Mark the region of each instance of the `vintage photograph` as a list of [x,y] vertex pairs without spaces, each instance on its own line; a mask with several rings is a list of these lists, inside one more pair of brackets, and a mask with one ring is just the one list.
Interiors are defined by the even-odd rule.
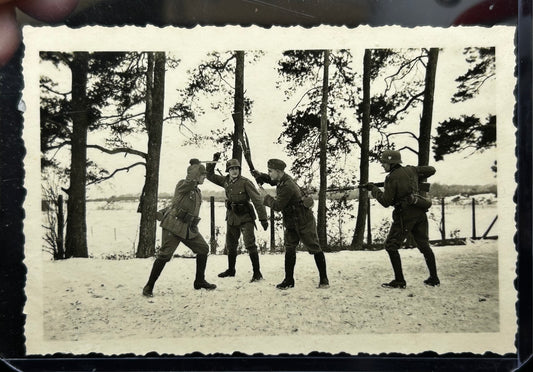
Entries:
[[201,27],[191,28],[38,28],[24,28],[25,167],[27,196],[25,204],[26,325],[27,355],[61,352],[143,355],[151,351],[180,355],[196,351],[204,353],[345,353],[493,352],[502,354],[515,352],[516,314],[514,222],[515,160],[513,27],[430,28],[372,27],[347,28],[322,26],[314,28]]

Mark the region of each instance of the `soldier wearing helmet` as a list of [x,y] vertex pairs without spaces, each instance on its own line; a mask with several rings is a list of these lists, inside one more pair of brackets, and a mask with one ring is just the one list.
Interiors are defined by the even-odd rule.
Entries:
[[309,253],[313,255],[319,274],[319,288],[325,288],[329,286],[325,256],[319,244],[316,223],[311,206],[307,203],[301,190],[294,180],[285,171],[286,164],[280,159],[270,159],[267,164],[268,174],[256,171],[252,172],[258,183],[268,183],[276,186],[276,198],[269,195],[261,188],[260,193],[264,200],[264,204],[273,210],[282,212],[284,229],[285,266],[285,279],[275,287],[279,289],[286,289],[294,287],[294,269],[296,261],[296,249],[300,242],[306,247]]
[[165,265],[171,258],[181,241],[196,254],[196,277],[193,285],[195,289],[205,289],[210,290],[215,289],[216,285],[207,282],[204,275],[209,251],[208,245],[198,230],[199,212],[202,200],[201,192],[197,185],[202,185],[206,177],[206,168],[196,159],[191,159],[187,171],[187,176],[176,185],[174,196],[170,206],[162,211],[160,216],[162,231],[162,245],[157,254],[147,283],[143,289],[143,295],[149,297],[153,296],[153,288]]
[[[227,226],[226,235],[226,248],[228,256],[228,269],[217,276],[222,277],[234,277],[236,272],[235,268],[236,262],[238,242],[242,232],[244,245],[248,252],[252,265],[253,273],[251,282],[259,281],[263,278],[260,268],[258,249],[256,244],[254,228],[255,228],[256,210],[260,223],[264,230],[268,229],[268,219],[265,208],[261,200],[258,192],[253,183],[248,179],[242,176],[240,162],[236,159],[230,159],[226,164],[226,171],[228,175],[224,177],[215,174],[215,163],[209,163],[207,166],[207,179],[225,189],[226,199],[226,222]],[[218,161],[220,157],[220,153],[216,153],[213,157],[214,161]]]
[[389,233],[384,244],[385,249],[389,255],[395,278],[390,282],[381,284],[383,287],[394,288],[406,288],[406,283],[403,274],[400,256],[398,250],[406,239],[408,234],[411,233],[418,248],[424,256],[430,276],[423,282],[428,286],[437,286],[441,283],[438,277],[434,253],[429,245],[428,232],[428,222],[426,213],[431,204],[430,201],[419,196],[419,179],[429,177],[435,173],[435,169],[430,166],[402,166],[401,155],[399,151],[389,150],[384,150],[380,159],[383,168],[388,174],[385,179],[383,192],[373,183],[368,183],[362,186],[372,192],[373,197],[384,207],[394,206],[392,217],[393,221]]

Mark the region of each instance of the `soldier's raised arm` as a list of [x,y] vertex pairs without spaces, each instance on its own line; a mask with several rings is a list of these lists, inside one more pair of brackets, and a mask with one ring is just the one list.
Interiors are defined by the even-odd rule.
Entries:
[[218,175],[215,174],[215,170],[216,164],[220,158],[220,153],[218,152],[213,155],[213,161],[215,161],[211,163],[207,163],[206,168],[207,175],[206,178],[213,183],[219,186],[223,187],[224,185],[225,177]]

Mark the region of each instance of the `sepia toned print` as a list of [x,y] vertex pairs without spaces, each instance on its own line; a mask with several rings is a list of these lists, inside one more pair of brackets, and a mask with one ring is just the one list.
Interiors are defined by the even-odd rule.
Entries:
[[515,145],[513,118],[514,60],[513,27],[475,28],[269,28],[86,28],[75,30],[60,28],[25,28],[24,97],[26,104],[24,135],[26,145],[25,262],[28,270],[26,339],[28,355],[60,352],[144,355],[151,351],[181,355],[192,352],[307,353],[312,351],[357,353],[481,352],[515,352],[516,314],[514,225]]

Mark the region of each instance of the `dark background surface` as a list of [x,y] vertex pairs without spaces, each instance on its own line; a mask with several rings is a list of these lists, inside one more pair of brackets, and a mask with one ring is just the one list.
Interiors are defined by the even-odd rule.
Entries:
[[[311,354],[306,356],[282,355],[274,357],[235,355],[216,355],[203,358],[200,354],[179,357],[153,354],[141,358],[130,355],[107,357],[101,355],[73,356],[63,355],[27,356],[24,347],[24,286],[26,270],[23,264],[24,236],[22,232],[24,215],[23,204],[25,196],[23,162],[25,152],[22,138],[22,114],[17,110],[22,84],[21,62],[23,53],[22,48],[6,67],[0,69],[0,78],[4,82],[0,89],[0,325],[0,367],[25,371],[76,371],[94,370],[98,371],[195,370],[281,370],[452,371],[511,371],[524,364],[532,353],[531,333],[532,255],[531,226],[531,137],[531,85],[531,0],[271,0],[82,0],[73,14],[62,23],[75,28],[87,25],[171,25],[189,27],[197,25],[256,25],[268,27],[274,25],[299,25],[307,27],[323,24],[355,27],[362,24],[374,26],[393,25],[412,26],[493,25],[498,24],[517,25],[517,99],[515,123],[518,127],[517,143],[518,171],[516,179],[519,183],[515,199],[517,203],[517,231],[516,240],[519,257],[517,287],[519,294],[517,309],[519,317],[519,332],[516,337],[518,354],[498,355],[446,354],[427,353],[418,355],[339,355]],[[23,24],[42,24],[19,12],[19,21]]]

